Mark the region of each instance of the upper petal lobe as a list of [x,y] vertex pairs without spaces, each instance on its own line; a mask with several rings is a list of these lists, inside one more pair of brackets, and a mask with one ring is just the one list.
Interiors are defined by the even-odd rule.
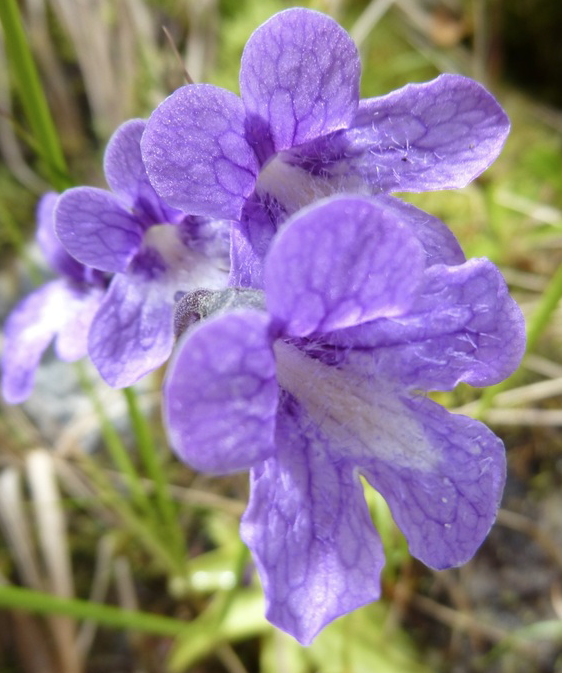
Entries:
[[378,317],[400,315],[409,308],[417,292],[425,263],[425,256],[418,240],[411,230],[374,200],[344,196],[329,198],[299,212],[286,223],[272,245],[265,262],[265,285],[268,308],[273,315],[284,322],[286,334],[305,336],[313,332],[325,332],[363,323]]
[[509,120],[501,107],[482,85],[468,78],[446,74],[426,83],[408,85],[385,96],[361,101],[357,115],[350,129],[342,134],[348,145],[348,158],[344,162],[350,172],[359,173],[366,181],[371,181],[382,191],[421,191],[464,187],[486,169],[499,155],[510,129]]
[[58,273],[62,275],[77,281],[84,280],[85,271],[83,266],[66,251],[55,232],[55,221],[54,217],[55,209],[59,195],[55,192],[47,192],[42,197],[37,205],[36,214],[37,225],[36,238],[40,248],[51,268]]
[[273,150],[277,152],[349,125],[355,113],[359,98],[360,61],[356,47],[347,33],[332,19],[320,13],[300,8],[294,8],[278,13],[258,28],[249,39],[243,52],[240,76],[240,89],[250,124],[262,125],[273,144]]
[[103,271],[114,272],[124,272],[142,243],[143,228],[140,222],[126,210],[123,203],[109,191],[90,187],[77,187],[65,191],[58,200],[55,212],[56,232],[65,248],[71,255],[84,264]]
[[237,220],[245,200],[253,191],[259,167],[256,155],[245,138],[245,111],[241,100],[234,93],[206,84],[183,86],[170,96],[151,114],[141,143],[142,155],[151,182],[159,196],[170,205],[190,214]]

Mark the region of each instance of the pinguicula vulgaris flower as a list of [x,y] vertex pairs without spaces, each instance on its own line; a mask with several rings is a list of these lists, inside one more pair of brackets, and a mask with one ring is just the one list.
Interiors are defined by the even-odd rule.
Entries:
[[37,208],[37,227],[36,238],[40,248],[51,269],[60,277],[45,284],[22,300],[9,315],[4,326],[4,338],[2,358],[2,395],[7,402],[14,404],[24,401],[30,394],[33,388],[36,370],[43,354],[54,338],[57,357],[64,361],[76,361],[87,354],[87,336],[91,322],[104,296],[106,282],[104,274],[80,264],[67,253],[55,236],[53,215],[58,193],[48,192],[41,199]]
[[261,260],[277,227],[289,215],[315,199],[340,191],[369,194],[398,191],[419,191],[464,187],[496,159],[509,132],[509,120],[495,99],[478,83],[463,76],[446,74],[423,84],[410,84],[383,97],[359,100],[361,65],[357,49],[349,35],[333,19],[312,10],[293,8],[276,14],[253,33],[244,48],[240,72],[240,97],[229,91],[206,84],[187,85],[174,92],[151,114],[142,142],[143,157],[151,183],[166,203],[191,213],[240,221],[233,233],[232,284],[258,286],[261,282]]
[[[360,473],[383,495],[414,556],[436,569],[459,565],[473,556],[495,518],[505,480],[505,454],[502,442],[481,422],[449,412],[428,398],[425,391],[453,389],[460,381],[479,386],[494,384],[513,372],[522,357],[525,340],[522,316],[497,268],[486,259],[465,260],[455,239],[442,223],[395,199],[341,195],[328,198],[291,216],[276,236],[264,260],[264,290],[239,290],[239,308],[216,315],[186,331],[171,361],[164,386],[164,416],[170,442],[179,457],[197,469],[219,474],[251,468],[251,496],[240,530],[255,560],[265,592],[268,619],[307,645],[327,622],[379,597],[383,550],[363,497]],[[245,293],[252,308],[243,307]]]
[[146,122],[136,118],[121,125],[108,142],[104,159],[105,177],[112,191],[91,187],[77,187],[65,191],[58,200],[55,213],[57,234],[68,252],[79,261],[101,271],[113,273],[113,279],[92,323],[88,339],[88,354],[104,379],[113,387],[129,386],[167,360],[173,347],[173,306],[178,295],[200,286],[216,289],[226,285],[229,262],[229,222],[190,216],[165,204],[157,195],[149,183],[140,153],[140,141]]

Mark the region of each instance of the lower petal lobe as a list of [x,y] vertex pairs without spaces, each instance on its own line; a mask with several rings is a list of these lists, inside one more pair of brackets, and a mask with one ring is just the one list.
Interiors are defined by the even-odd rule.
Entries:
[[264,201],[254,193],[245,204],[240,221],[233,223],[231,247],[231,264],[229,286],[248,287],[262,289],[264,284],[263,277],[263,270],[264,260],[278,227],[285,218],[283,212],[277,204],[266,197]]
[[30,395],[34,384],[35,372],[43,354],[54,337],[75,310],[74,295],[67,281],[60,279],[46,284],[22,300],[9,315],[4,327],[4,340],[2,356],[2,394],[7,403],[16,404],[22,402]]
[[254,467],[251,474],[251,499],[241,524],[241,536],[251,550],[257,565],[267,602],[267,619],[307,645],[328,622],[378,598],[380,594],[380,575],[384,561],[381,541],[372,524],[358,476],[351,467],[340,460],[336,450],[292,397],[285,393],[278,415],[276,437],[276,453],[262,465]]
[[418,441],[414,436],[411,445],[405,447],[412,454],[412,467],[403,461],[384,460],[367,453],[358,463],[358,467],[372,485],[386,500],[397,524],[406,537],[411,554],[429,566],[438,569],[461,565],[472,557],[483,541],[496,517],[505,481],[506,464],[503,443],[484,424],[466,417],[450,413],[430,400],[420,397],[401,399],[404,415],[412,418],[421,430],[428,445],[432,447],[432,464],[422,467],[413,463]]
[[93,320],[88,339],[88,348],[90,357],[103,378],[110,386],[119,388],[131,385],[148,373],[163,364],[170,355],[173,344],[173,301],[163,296],[163,286],[151,278],[146,279],[138,275],[116,274]]
[[196,469],[217,473],[226,473],[247,468],[269,457],[274,450],[275,422],[279,389],[275,377],[275,363],[268,333],[269,321],[267,314],[247,309],[212,318],[186,333],[169,367],[164,387],[164,417],[169,440],[178,457]]
[[86,289],[82,288],[76,292],[76,309],[68,318],[59,331],[55,343],[55,350],[59,358],[64,361],[73,362],[85,356],[88,351],[88,336],[92,321],[103,299],[105,293],[103,289],[94,286]]

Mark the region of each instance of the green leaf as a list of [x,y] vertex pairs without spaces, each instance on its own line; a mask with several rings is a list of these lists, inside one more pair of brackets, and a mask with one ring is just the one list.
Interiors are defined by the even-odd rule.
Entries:
[[261,589],[244,589],[235,592],[230,602],[228,611],[219,622],[213,605],[199,617],[186,625],[186,629],[170,654],[167,670],[171,673],[178,673],[187,669],[200,659],[208,655],[219,645],[224,642],[234,642],[267,632],[271,627],[264,617],[264,604]]

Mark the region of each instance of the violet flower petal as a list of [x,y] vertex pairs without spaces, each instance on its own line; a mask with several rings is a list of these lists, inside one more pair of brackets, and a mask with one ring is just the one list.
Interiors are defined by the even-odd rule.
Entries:
[[360,61],[357,49],[347,32],[332,19],[324,14],[300,8],[292,8],[276,14],[253,32],[246,45],[242,57],[240,76],[240,90],[248,116],[248,129],[255,132],[256,127],[262,127],[265,138],[251,138],[261,144],[266,139],[271,142],[273,152],[289,148],[338,129],[348,127],[353,120],[359,99]]
[[253,191],[259,168],[257,157],[245,138],[245,124],[246,114],[241,99],[230,92],[205,83],[181,87],[159,105],[149,119],[141,144],[142,156],[153,187],[164,201],[191,214],[228,219],[238,219],[246,198]]
[[269,319],[267,315],[250,309],[212,318],[186,334],[169,365],[164,386],[164,417],[170,443],[179,457],[197,470],[215,473],[226,473],[247,468],[269,457],[274,451],[275,416],[277,408],[278,388],[275,378],[275,363],[268,334]]
[[140,119],[133,119],[124,123],[114,132],[107,145],[104,156],[104,169],[106,180],[111,190],[122,199],[124,203],[140,217],[148,220],[145,224],[156,224],[177,221],[179,214],[166,207],[158,197],[149,181],[142,158],[140,146],[141,138],[146,126],[146,120]]
[[43,354],[58,331],[76,308],[75,297],[67,281],[62,278],[48,283],[23,299],[8,316],[4,328],[4,340],[2,356],[2,395],[9,404],[17,404],[25,400],[30,394],[33,388],[36,370]]
[[118,274],[114,277],[104,298],[92,322],[88,340],[88,351],[92,361],[106,382],[112,387],[119,388],[131,385],[166,361],[171,352],[173,344],[173,301],[163,297],[163,284],[138,274]]
[[88,335],[92,321],[101,304],[105,293],[103,289],[96,287],[80,288],[74,288],[76,299],[76,309],[68,318],[58,332],[55,343],[55,352],[60,359],[67,362],[73,362],[88,354]]
[[40,248],[49,265],[55,272],[79,282],[84,280],[84,267],[66,251],[55,233],[54,213],[59,194],[55,192],[48,192],[43,195],[38,203],[36,211],[36,219],[37,223],[36,238]]
[[417,424],[418,432],[410,437],[403,437],[400,453],[383,460],[376,456],[365,456],[358,467],[373,486],[386,500],[397,524],[407,538],[410,553],[430,567],[441,569],[462,564],[470,559],[483,541],[496,517],[505,481],[506,464],[503,443],[484,424],[464,416],[452,414],[430,400],[419,397],[412,399],[401,398],[406,419]]
[[250,502],[241,522],[241,537],[250,549],[257,566],[266,598],[266,616],[272,623],[291,634],[304,645],[308,645],[319,631],[330,621],[380,597],[380,574],[385,561],[381,541],[372,524],[358,476],[350,466],[339,459],[337,449],[331,445],[293,399],[287,397],[279,414],[276,436],[277,450],[274,456],[252,470]]
[[107,182],[111,190],[125,201],[129,200],[132,205],[144,191],[153,192],[142,159],[140,148],[140,142],[146,126],[146,121],[142,119],[131,119],[120,126],[113,134],[107,144],[104,156],[104,171]]
[[126,211],[120,200],[109,191],[90,187],[76,187],[65,191],[59,198],[55,212],[56,232],[67,251],[80,262],[99,270],[111,272],[124,272],[142,243],[143,227],[137,219]]
[[419,209],[412,205],[390,195],[380,194],[375,197],[376,202],[384,209],[409,226],[420,241],[425,251],[427,267],[435,264],[458,265],[465,262],[466,258],[458,241],[447,225],[437,218]]
[[356,117],[350,129],[342,133],[342,139],[346,139],[353,155],[348,161],[350,170],[359,174],[367,181],[372,181],[383,191],[421,191],[464,187],[491,165],[500,153],[510,129],[509,121],[504,111],[491,94],[481,85],[473,80],[457,75],[444,74],[429,82],[420,84],[410,84],[385,96],[361,101]]
[[268,310],[285,323],[284,332],[289,335],[305,336],[315,332],[326,332],[362,323],[381,316],[398,316],[409,308],[418,291],[425,262],[423,249],[411,229],[373,200],[345,196],[329,198],[300,212],[287,222],[273,243],[265,262],[265,285]]
[[248,287],[262,289],[264,285],[263,278],[263,269],[264,259],[277,230],[277,213],[272,211],[272,205],[263,202],[255,193],[247,201],[243,209],[241,219],[233,224],[231,235],[231,260],[229,286]]
[[402,320],[381,320],[330,335],[329,341],[340,346],[351,345],[356,349],[347,359],[357,371],[375,371],[406,386],[431,390],[452,390],[460,381],[476,386],[492,385],[512,374],[519,365],[525,349],[525,329],[523,316],[515,301],[510,297],[505,282],[498,269],[487,259],[472,259],[464,264],[454,267],[435,265],[425,272],[426,283],[413,312]]
[[232,222],[227,220],[218,220],[197,216],[186,216],[177,225],[178,236],[183,246],[190,250],[200,253],[214,262],[227,269],[230,265],[230,242]]

